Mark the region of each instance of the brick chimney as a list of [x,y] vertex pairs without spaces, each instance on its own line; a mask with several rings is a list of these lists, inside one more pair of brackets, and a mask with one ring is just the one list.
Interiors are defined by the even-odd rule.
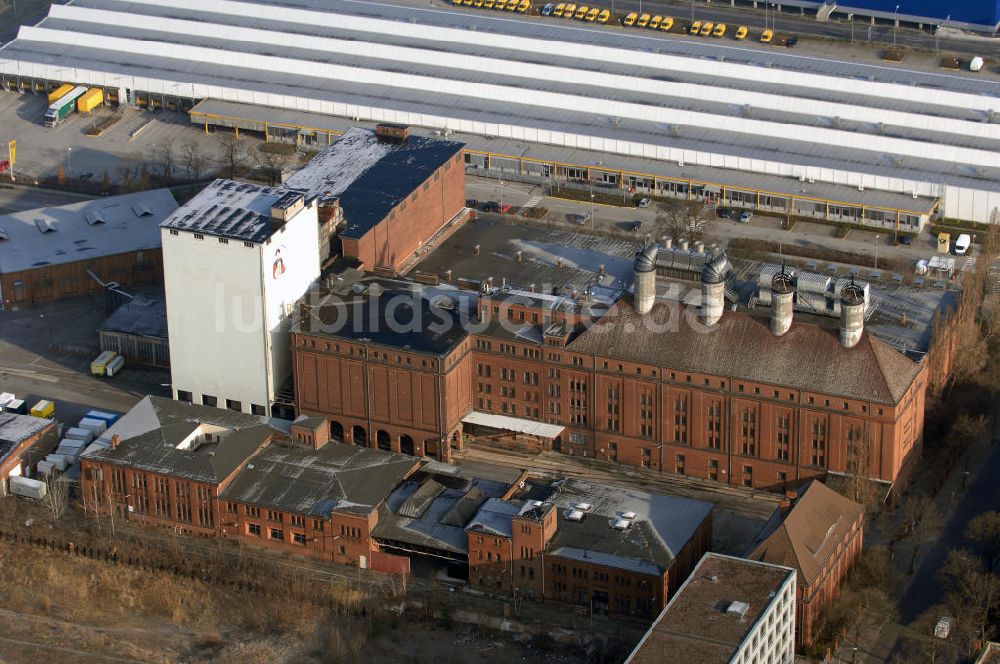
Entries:
[[117,434],[113,434],[111,438],[111,450],[116,450],[120,443],[120,436]]

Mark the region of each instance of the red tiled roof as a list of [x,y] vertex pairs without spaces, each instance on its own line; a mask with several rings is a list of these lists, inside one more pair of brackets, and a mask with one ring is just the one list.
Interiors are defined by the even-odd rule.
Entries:
[[899,402],[920,371],[920,366],[866,332],[854,348],[844,348],[839,341],[838,330],[824,328],[811,323],[797,322],[781,338],[772,334],[766,321],[741,312],[726,312],[716,326],[707,329],[697,321],[695,308],[660,303],[645,317],[636,312],[629,301],[621,300],[597,323],[583,332],[569,344],[567,350],[681,370],[714,375],[893,405]]

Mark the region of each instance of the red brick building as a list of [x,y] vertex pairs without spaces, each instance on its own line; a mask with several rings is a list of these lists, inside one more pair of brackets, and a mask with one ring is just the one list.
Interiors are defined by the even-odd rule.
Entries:
[[56,207],[32,209],[0,216],[0,304],[4,309],[103,291],[103,287],[92,275],[124,287],[162,282],[163,274],[159,224],[177,209],[177,203],[168,189],[159,189]]
[[488,592],[541,601],[555,601],[578,607],[581,611],[649,619],[658,614],[711,544],[711,504],[568,479],[552,486],[550,495],[518,504],[496,500],[487,501],[467,526],[470,586]]
[[113,512],[118,518],[202,535],[224,537],[286,553],[389,572],[409,572],[411,556],[419,556],[447,563],[458,577],[468,576],[474,587],[495,594],[574,605],[597,613],[652,618],[710,544],[712,504],[604,486],[576,480],[556,481],[502,468],[476,471],[361,446],[331,443],[327,419],[301,416],[286,433],[251,415],[148,396],[118,421],[81,458],[82,508],[99,513]]
[[[650,302],[650,311],[640,313],[628,298],[590,310],[572,298],[484,285],[482,293],[462,293],[445,307],[431,307],[420,293],[387,291],[376,297],[341,292],[348,304],[316,306],[292,331],[295,392],[299,412],[330,418],[333,436],[349,442],[447,459],[449,446],[461,446],[468,434],[497,444],[541,448],[742,486],[781,490],[830,472],[849,473],[864,458],[869,477],[887,482],[903,481],[922,439],[926,369],[864,331],[859,318],[832,329],[797,320],[780,334],[772,333],[768,318],[724,309],[718,288],[717,318],[710,326],[701,322],[709,307]],[[517,424],[494,429],[475,424],[481,414],[509,417]],[[530,434],[539,421],[553,425],[558,433]],[[386,316],[405,310],[404,325],[388,326]],[[440,321],[438,332],[428,328],[427,321]],[[378,288],[371,279],[364,284],[371,292]],[[717,286],[703,283],[706,294]]]
[[814,480],[797,492],[789,492],[787,501],[777,510],[761,532],[747,557],[751,559],[789,567],[797,570],[796,643],[799,647],[811,644],[819,635],[822,612],[838,596],[845,577],[862,554],[864,510],[862,506]]
[[464,144],[411,135],[405,126],[386,124],[377,126],[375,132],[358,128],[352,128],[285,182],[286,187],[308,191],[320,197],[320,221],[334,220],[338,227],[334,241],[323,240],[334,250],[338,239],[342,255],[368,271],[380,268],[397,270],[422,246],[450,222],[461,217],[465,211],[465,185]]
[[58,424],[52,420],[0,411],[0,497],[8,495],[8,481],[11,476],[27,476],[37,461],[43,458],[58,445]]
[[370,566],[379,549],[369,535],[377,520],[377,507],[402,479],[420,467],[417,459],[355,447],[327,444],[327,422],[302,418],[292,426],[291,438],[255,416],[147,396],[107,432],[100,444],[80,458],[83,509],[105,513],[113,509],[118,517],[146,524],[173,527],[185,532],[244,540],[250,544],[335,562]]

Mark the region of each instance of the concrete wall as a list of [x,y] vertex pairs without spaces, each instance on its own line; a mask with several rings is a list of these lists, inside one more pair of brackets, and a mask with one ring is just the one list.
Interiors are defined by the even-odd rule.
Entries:
[[225,408],[227,398],[240,402],[242,412],[251,412],[252,404],[268,409],[278,388],[291,373],[288,331],[293,305],[319,275],[317,216],[315,206],[303,209],[266,243],[247,245],[239,240],[222,241],[206,234],[201,240],[193,233],[182,231],[173,236],[170,229],[162,229],[164,268],[173,393],[176,398],[179,391],[192,392],[194,403],[203,403],[204,394],[216,396],[218,407]]

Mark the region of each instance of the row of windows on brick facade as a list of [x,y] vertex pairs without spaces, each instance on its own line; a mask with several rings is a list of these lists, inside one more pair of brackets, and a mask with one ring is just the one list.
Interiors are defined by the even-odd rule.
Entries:
[[[492,365],[485,363],[477,363],[477,375],[483,377],[492,377]],[[787,399],[783,398],[783,393],[777,389],[772,389],[771,398],[796,402],[796,394],[792,392],[787,392]],[[515,381],[517,376],[516,369],[501,367],[502,380]],[[538,372],[524,372],[524,384],[538,385]],[[713,379],[705,377],[703,381],[705,386],[725,389],[726,381],[719,381],[713,385]],[[547,376],[551,379],[559,379],[560,373],[558,369],[549,368]],[[818,405],[816,396],[806,396],[806,402],[810,405]],[[756,396],[762,395],[762,389],[758,386],[752,387],[752,393]],[[737,390],[741,393],[748,392],[744,384],[737,384]],[[836,407],[831,405],[831,399],[823,399],[823,406],[827,408]],[[684,382],[693,383],[693,376],[688,374],[683,376]],[[841,410],[850,410],[850,403],[845,401],[841,405]],[[869,407],[865,404],[861,404],[861,412],[867,413]],[[678,375],[672,371],[669,375],[671,380],[677,380]],[[884,409],[880,407],[876,409],[878,415],[884,415]],[[642,369],[638,366],[636,373],[641,375]],[[550,396],[558,396],[558,394],[553,394],[550,385]],[[604,361],[604,368],[608,369],[608,363]],[[618,370],[622,372],[622,365],[618,364]],[[655,370],[651,370],[651,375],[655,377]],[[489,344],[489,342],[481,341],[477,343]],[[530,376],[534,382],[528,382]]]

